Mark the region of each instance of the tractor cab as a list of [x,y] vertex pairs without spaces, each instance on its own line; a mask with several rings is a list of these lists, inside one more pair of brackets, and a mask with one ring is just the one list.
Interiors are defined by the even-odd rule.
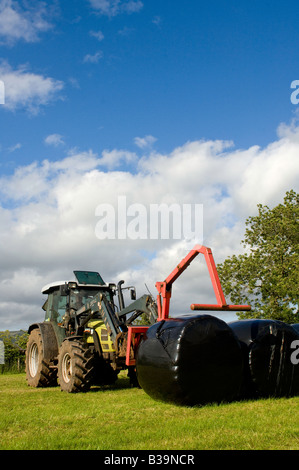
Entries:
[[115,284],[106,284],[98,272],[82,271],[74,271],[76,279],[75,281],[57,281],[47,285],[42,288],[42,293],[48,295],[48,297],[42,308],[45,312],[45,321],[51,321],[61,326],[63,322],[66,312],[70,310],[76,311],[89,302],[100,292],[104,292],[109,301],[113,304],[113,298],[116,288]]

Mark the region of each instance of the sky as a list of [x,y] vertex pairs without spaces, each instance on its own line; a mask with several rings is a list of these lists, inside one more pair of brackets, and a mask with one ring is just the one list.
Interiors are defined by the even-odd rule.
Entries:
[[[299,5],[297,1],[264,1],[140,0],[0,0],[0,330],[27,329],[31,323],[43,320],[41,288],[50,281],[73,279],[73,269],[98,270],[107,282],[126,281],[126,285],[136,285],[138,296],[150,291],[156,296],[155,283],[164,279],[197,242],[211,247],[216,263],[223,262],[226,257],[242,252],[246,218],[256,214],[259,203],[272,207],[283,201],[286,192],[299,187],[299,114],[298,23]],[[190,303],[216,303],[204,261],[200,255],[174,285],[170,311],[174,315],[189,313]],[[182,230],[182,237],[162,236],[161,221],[155,238],[151,234],[157,220],[151,217],[151,209],[159,204],[174,205],[178,211],[189,210],[194,237]],[[105,231],[108,210],[114,238]],[[121,217],[125,233],[118,232]],[[231,320],[231,314],[225,313],[221,318]]]

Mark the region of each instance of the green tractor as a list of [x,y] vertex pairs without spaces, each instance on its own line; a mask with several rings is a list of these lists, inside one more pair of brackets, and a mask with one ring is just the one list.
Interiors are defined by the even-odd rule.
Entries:
[[[61,390],[73,393],[88,391],[92,385],[109,385],[115,382],[120,371],[126,369],[132,385],[138,385],[136,376],[135,363],[136,348],[144,333],[148,327],[134,326],[134,320],[141,315],[146,319],[147,325],[154,324],[157,320],[157,305],[150,295],[144,295],[136,300],[136,292],[134,287],[122,287],[124,280],[117,284],[105,283],[99,273],[87,271],[73,271],[77,280],[66,282],[57,282],[46,285],[41,291],[48,296],[43,306],[45,313],[44,322],[32,324],[28,330],[29,335],[26,352],[26,377],[28,385],[35,387],[55,386],[59,382]],[[123,289],[130,289],[132,303],[125,308]],[[118,306],[115,300],[115,296],[118,296]]]

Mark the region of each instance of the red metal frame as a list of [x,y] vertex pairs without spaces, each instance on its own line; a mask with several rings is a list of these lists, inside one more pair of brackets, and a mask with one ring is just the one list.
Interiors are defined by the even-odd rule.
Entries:
[[169,319],[169,309],[172,287],[172,285],[176,279],[180,276],[199,253],[204,254],[207,265],[215,294],[217,302],[217,304],[191,304],[190,308],[193,310],[211,310],[232,311],[249,310],[252,308],[248,305],[228,305],[224,296],[219,278],[211,249],[201,245],[195,245],[193,249],[189,253],[176,267],[166,279],[162,282],[157,282],[156,287],[158,291],[157,299],[158,313],[158,321]]
[[[164,281],[155,283],[158,291],[157,299],[158,315],[157,321],[166,320],[169,318],[169,311],[172,289],[172,285],[177,278],[186,270],[189,265],[199,253],[203,254],[205,258],[209,272],[217,302],[217,304],[191,304],[191,310],[204,310],[208,311],[212,310],[217,311],[238,311],[249,310],[252,308],[248,305],[228,305],[223,292],[214,260],[211,249],[201,245],[196,245],[189,253],[176,267]],[[127,346],[126,365],[135,365],[135,352],[142,337],[148,328],[147,326],[130,326],[128,330]],[[134,355],[134,359],[132,358],[131,351],[131,347],[133,347]]]
[[[140,341],[143,335],[147,330],[150,327],[146,326],[131,326],[129,327],[128,328],[127,343],[126,358],[126,365],[129,366],[135,365],[135,354]],[[131,346],[133,349],[133,356],[132,358],[131,350]]]

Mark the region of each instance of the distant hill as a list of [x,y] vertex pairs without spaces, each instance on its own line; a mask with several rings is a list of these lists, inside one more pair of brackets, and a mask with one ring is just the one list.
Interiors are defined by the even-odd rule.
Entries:
[[22,336],[25,332],[26,333],[28,332],[24,330],[8,331],[10,330],[2,330],[1,329],[0,334],[9,332],[9,336],[14,337]]

